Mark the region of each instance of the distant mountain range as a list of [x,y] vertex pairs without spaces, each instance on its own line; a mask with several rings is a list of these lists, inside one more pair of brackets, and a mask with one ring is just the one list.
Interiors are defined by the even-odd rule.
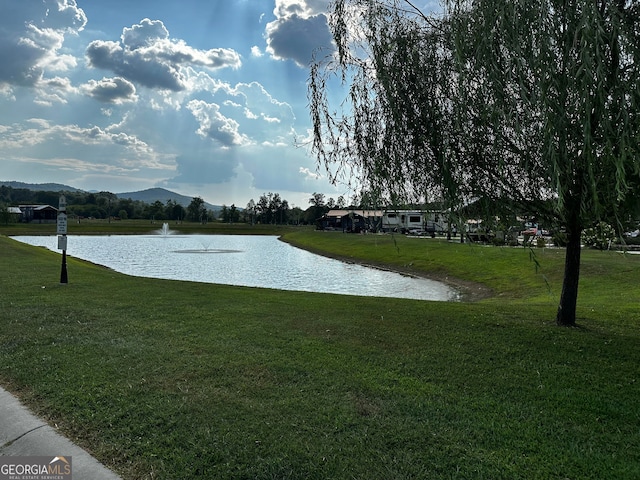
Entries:
[[[132,192],[116,193],[117,198],[141,201],[147,203],[154,203],[155,201],[159,201],[164,204],[170,199],[186,208],[191,202],[193,198],[170,191],[163,188],[151,188],[145,190]],[[222,209],[222,207],[205,202],[205,207],[209,210],[217,211]]]
[[[151,188],[146,190],[121,193],[114,193],[118,198],[144,202],[150,204],[159,201],[165,204],[169,200],[174,201],[186,208],[191,202],[193,197],[183,195],[161,188]],[[17,189],[26,189],[35,191],[62,192],[82,192],[84,191],[64,184],[52,183],[35,184],[13,181],[0,181],[0,186],[5,186]],[[215,205],[205,202],[205,207],[210,210],[217,211],[221,210],[222,206]]]
[[34,184],[15,181],[0,181],[0,186],[5,186],[10,187],[16,189],[24,189],[36,191],[59,192],[59,191],[74,192],[82,192],[82,190],[76,188],[61,184],[55,183],[50,183]]

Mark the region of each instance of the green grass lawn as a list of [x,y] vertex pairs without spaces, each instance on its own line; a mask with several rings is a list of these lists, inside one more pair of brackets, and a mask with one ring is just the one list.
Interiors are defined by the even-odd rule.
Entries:
[[493,296],[477,302],[445,303],[290,292],[138,278],[69,258],[69,285],[59,285],[60,255],[0,236],[0,383],[126,479],[300,479],[529,479],[640,478],[640,336],[638,302],[640,295],[640,257],[612,252],[584,251],[578,316],[579,329],[557,328],[554,323],[563,266],[561,250],[535,250],[537,268],[529,250],[452,244],[440,240],[332,234],[300,230],[286,234],[287,240],[310,249],[370,263],[486,284]]
[[[83,220],[68,220],[68,235],[91,235],[148,234],[160,230],[165,221],[132,220],[81,219]],[[215,221],[204,224],[186,221],[179,222],[173,221],[166,221],[173,232],[178,231],[184,234],[257,234],[280,235],[297,227],[273,225],[252,225],[244,223],[229,224]],[[0,235],[56,235],[56,223],[41,224],[33,223],[11,223],[7,225],[0,225]]]

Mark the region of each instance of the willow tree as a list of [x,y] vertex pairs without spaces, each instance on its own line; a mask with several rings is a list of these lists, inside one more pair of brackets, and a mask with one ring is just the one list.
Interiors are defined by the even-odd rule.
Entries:
[[[312,65],[309,87],[310,108],[314,127],[314,153],[334,176],[353,171],[364,186],[381,190],[391,197],[422,198],[431,193],[441,196],[453,208],[480,196],[553,221],[566,231],[567,241],[564,279],[556,320],[559,325],[575,325],[576,319],[582,230],[600,220],[617,221],[640,175],[640,86],[640,2],[627,0],[450,0],[438,14],[424,14],[409,1],[337,0],[331,4],[330,22],[337,51]],[[337,79],[348,89],[345,98],[333,103],[331,87]]]

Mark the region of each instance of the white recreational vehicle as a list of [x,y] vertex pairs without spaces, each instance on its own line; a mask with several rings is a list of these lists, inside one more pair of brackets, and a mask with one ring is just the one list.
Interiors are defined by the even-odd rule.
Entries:
[[351,232],[359,232],[363,231],[408,233],[422,235],[432,235],[446,233],[448,229],[447,218],[445,214],[436,211],[406,210],[393,209],[381,210],[349,209],[345,210],[332,209],[315,222],[320,230],[339,230]]
[[384,212],[382,225],[383,231],[407,232],[411,230],[421,230],[424,226],[424,214],[420,211],[398,210],[388,210]]
[[394,210],[390,209],[385,211],[382,220],[382,229],[386,232],[416,233],[425,234],[430,234],[443,233],[447,231],[448,225],[445,215],[439,212],[415,210]]

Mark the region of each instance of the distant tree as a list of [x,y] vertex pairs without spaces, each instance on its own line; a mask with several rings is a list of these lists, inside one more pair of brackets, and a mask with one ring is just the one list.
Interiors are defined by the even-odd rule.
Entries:
[[270,193],[261,195],[257,203],[251,200],[245,209],[244,213],[245,221],[252,223],[256,221],[265,224],[288,224],[290,211],[288,202],[277,193],[269,192]]
[[122,215],[122,211],[126,212],[126,218],[134,218],[135,214],[134,202],[130,199],[119,199],[117,207],[119,212],[119,217],[124,218]]
[[31,190],[23,188],[17,189],[11,189],[10,199],[8,199],[11,203],[15,204],[28,203],[38,203],[35,197],[35,193]]
[[43,191],[34,191],[35,199],[35,203],[39,204],[50,205],[57,207],[59,199],[60,194],[59,192]]
[[8,207],[5,203],[0,203],[0,223],[4,223],[5,225],[9,225],[10,215]]
[[259,217],[259,222],[264,224],[269,223],[269,200],[266,194],[260,196],[255,208],[258,219]]
[[284,225],[289,223],[289,218],[290,210],[289,205],[287,200],[283,199],[281,203],[280,202],[280,207],[277,213],[278,219],[279,224]]
[[174,219],[173,210],[177,203],[175,200],[169,199],[165,202],[164,209],[164,214],[165,218],[172,220]]
[[186,211],[184,207],[175,200],[169,199],[166,203],[164,208],[164,212],[165,218],[172,220],[179,221],[183,220],[186,216]]
[[181,221],[185,218],[187,213],[184,207],[180,204],[176,203],[173,207],[171,214],[171,219],[174,220]]
[[252,225],[255,223],[256,219],[256,205],[253,199],[250,199],[250,200],[245,208],[244,212],[245,220],[243,220],[247,223],[249,223]]
[[382,195],[379,190],[375,189],[362,189],[359,195],[354,198],[354,206],[359,208],[366,209],[374,209],[386,207],[390,205],[396,204],[398,202],[387,201]]
[[113,208],[116,204],[118,200],[117,196],[110,192],[106,191],[102,191],[98,193],[96,200],[98,206],[101,213],[99,218],[107,218],[110,223],[113,212]]
[[12,202],[11,201],[12,188],[5,185],[0,185],[0,201],[8,203]]
[[[453,211],[476,198],[483,197],[559,225],[567,234],[565,272],[556,321],[560,325],[575,325],[578,290],[582,231],[600,220],[620,224],[640,171],[640,88],[640,3],[634,0],[589,0],[518,2],[511,0],[448,0],[442,14],[426,15],[407,0],[334,0],[330,17],[337,56],[312,64],[309,93],[314,132],[314,153],[329,170],[356,171],[365,187],[378,189],[395,201],[423,200],[440,196]],[[334,75],[349,83],[347,111],[334,113],[327,90]]]
[[336,202],[336,208],[340,209],[344,209],[346,206],[346,201],[344,197],[343,195],[339,196]]
[[298,225],[302,223],[304,217],[304,213],[301,208],[294,206],[293,205],[289,212],[289,223],[296,225]]
[[227,223],[235,223],[239,221],[240,217],[240,213],[234,203],[229,207],[225,206],[227,205],[223,205],[220,214],[220,218],[222,222]]
[[231,223],[235,223],[239,222],[240,218],[240,213],[235,205],[236,204],[232,204],[230,208],[230,215],[229,213]]
[[324,207],[325,205],[325,194],[321,193],[314,192],[312,195],[313,196],[309,198],[309,204],[310,204],[315,207]]
[[155,200],[149,207],[149,216],[154,220],[159,221],[167,219],[165,212],[165,205],[159,200]]
[[271,223],[278,224],[282,224],[286,223],[286,219],[287,215],[288,205],[287,201],[282,199],[278,193],[272,194],[271,192],[268,197],[269,201],[268,210],[269,208]]
[[198,222],[205,223],[207,218],[207,213],[205,203],[201,197],[197,196],[198,197],[194,197],[187,208],[187,217],[192,221]]
[[328,211],[325,201],[325,195],[321,193],[314,192],[312,196],[309,199],[309,203],[311,206],[306,213],[306,219],[308,223],[313,224],[320,218]]
[[270,192],[268,195],[268,199],[269,223],[275,224],[278,223],[278,213],[281,207],[281,199],[279,194],[275,194]]

